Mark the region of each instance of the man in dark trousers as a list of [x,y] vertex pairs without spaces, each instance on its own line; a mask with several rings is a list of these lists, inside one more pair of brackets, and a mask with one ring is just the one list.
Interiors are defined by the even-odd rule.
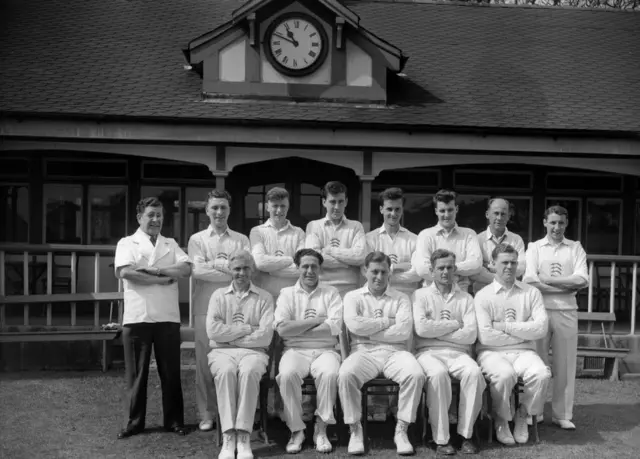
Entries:
[[137,220],[140,226],[134,234],[121,239],[117,245],[115,257],[115,272],[117,278],[123,279],[124,289],[123,342],[127,385],[128,419],[127,425],[118,435],[119,440],[142,432],[145,427],[147,383],[151,353],[153,347],[162,388],[163,422],[165,430],[185,435],[182,391],[180,375],[180,321],[177,279],[190,276],[192,263],[174,239],[164,237],[160,234],[164,216],[162,203],[155,197],[141,199],[137,206]]

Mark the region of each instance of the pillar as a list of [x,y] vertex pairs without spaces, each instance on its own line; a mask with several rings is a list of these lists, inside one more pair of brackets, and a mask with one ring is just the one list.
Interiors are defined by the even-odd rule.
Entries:
[[361,199],[360,204],[360,220],[364,228],[365,232],[369,232],[371,228],[371,210],[372,188],[372,183],[375,178],[373,175],[363,175],[359,176],[361,184],[361,191],[360,195]]
[[226,171],[212,170],[211,171],[215,178],[216,188],[217,191],[225,190],[226,181],[226,177],[230,174]]

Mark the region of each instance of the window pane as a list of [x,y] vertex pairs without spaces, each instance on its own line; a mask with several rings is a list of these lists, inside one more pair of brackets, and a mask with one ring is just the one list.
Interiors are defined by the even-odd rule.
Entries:
[[[405,193],[405,198],[404,213],[402,225],[411,231],[417,234],[424,229],[432,226],[437,223],[437,218],[434,212],[432,194]],[[379,210],[377,204],[375,210]],[[380,225],[383,223],[380,218]]]
[[491,188],[510,189],[516,190],[521,189],[528,190],[532,188],[532,174],[520,172],[493,171],[483,170],[459,170],[454,172],[455,187],[458,188],[462,187],[486,189],[488,184],[491,184]]
[[622,214],[622,204],[621,200],[615,199],[587,199],[587,237],[586,252],[594,254],[609,254],[614,255],[618,254],[620,238],[620,217]]
[[168,161],[166,162],[143,162],[143,178],[168,179],[187,179],[212,180],[212,187],[215,187],[215,179],[207,166],[196,164],[183,163],[181,162]]
[[0,225],[0,240],[10,242],[28,242],[29,228],[29,218],[28,187],[25,185],[0,185],[0,206],[2,218],[2,222]]
[[[553,205],[559,205],[567,209],[569,216],[569,223],[565,232],[565,238],[572,240],[581,240],[581,234],[580,230],[581,226],[581,220],[582,216],[581,211],[581,199],[546,198],[545,210],[546,209]],[[546,235],[546,228],[542,234]]]
[[209,188],[198,188],[190,187],[185,189],[187,204],[187,234],[189,237],[194,234],[207,228],[210,223],[208,216],[206,215],[207,193],[212,190]]
[[301,193],[304,194],[320,195],[321,193],[321,188],[311,184],[306,183],[302,183],[301,186]]
[[45,208],[46,242],[54,243],[82,244],[82,185],[75,185],[47,184],[44,186]]
[[127,206],[127,186],[117,186],[91,185],[89,189],[88,197],[90,205],[89,211],[90,231],[90,244],[117,244],[118,240],[127,234],[126,222]]
[[0,175],[6,177],[14,179],[17,177],[28,177],[29,173],[29,166],[30,164],[28,159],[20,158],[2,158],[0,161]]
[[47,160],[45,164],[47,176],[99,177],[104,178],[125,178],[127,175],[127,161],[80,161],[73,159],[65,160]]
[[[525,243],[525,247],[531,240],[530,228],[531,216],[531,200],[528,198],[507,198],[510,203],[510,215],[508,225],[507,224],[509,231],[513,232],[521,236]],[[482,230],[478,227],[478,231]]]
[[322,218],[325,213],[321,203],[321,198],[318,194],[318,196],[300,196],[300,214],[304,220],[308,222],[313,220]]
[[141,198],[156,196],[162,202],[164,209],[164,217],[162,231],[162,236],[174,238],[180,245],[181,241],[180,227],[181,215],[179,206],[180,202],[180,189],[176,187],[144,186],[141,189]]
[[263,202],[264,198],[264,194],[248,194],[245,198],[245,219],[261,219],[263,216],[264,208],[264,204]]
[[589,184],[588,190],[592,191],[598,190],[607,191],[621,191],[622,187],[622,177],[618,175],[606,174],[570,173],[549,173],[547,176],[547,189],[550,190],[584,191],[585,182]]
[[486,215],[486,208],[489,197],[481,195],[459,195],[458,200],[458,204],[459,210],[456,217],[457,224],[462,227],[467,227],[477,232],[479,232],[486,229],[487,223],[485,213]]

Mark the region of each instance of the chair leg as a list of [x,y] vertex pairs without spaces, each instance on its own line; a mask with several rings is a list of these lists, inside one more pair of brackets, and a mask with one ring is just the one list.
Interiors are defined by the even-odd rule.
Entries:
[[339,398],[337,396],[334,410],[336,419],[336,425],[335,425],[337,441],[337,445],[341,445],[343,441],[343,434],[342,430],[344,429],[344,417],[341,406]]
[[429,424],[428,415],[428,409],[426,405],[426,398],[424,390],[421,395],[421,400],[420,405],[421,415],[422,429],[421,436],[422,434],[421,442],[422,446],[426,446],[427,442],[428,428]]
[[268,424],[268,416],[267,411],[269,387],[268,384],[261,383],[260,392],[260,410],[261,422],[264,439],[264,442],[267,446],[269,443],[267,430]]
[[534,441],[536,444],[539,443],[540,440],[539,439],[537,415],[533,415],[532,418],[533,429],[534,437]]
[[363,432],[363,439],[365,454],[368,452],[369,443],[367,426],[368,422],[368,386],[365,384],[362,389],[361,405],[361,420]]
[[220,448],[222,444],[222,430],[219,412],[216,410],[216,445],[219,449]]

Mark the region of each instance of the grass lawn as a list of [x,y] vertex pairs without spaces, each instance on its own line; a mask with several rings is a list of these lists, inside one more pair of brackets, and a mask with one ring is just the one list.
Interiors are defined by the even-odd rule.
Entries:
[[[0,373],[0,458],[80,458],[84,459],[103,458],[157,459],[164,458],[216,458],[218,453],[214,443],[214,433],[193,432],[185,438],[161,431],[161,411],[159,381],[154,371],[150,380],[147,422],[147,433],[124,440],[116,440],[116,434],[124,423],[122,400],[124,376],[122,371],[114,370],[106,374],[91,372]],[[546,424],[540,426],[541,444],[510,448],[482,443],[479,457],[504,459],[509,458],[640,458],[640,381],[619,382],[583,379],[577,382],[575,418],[578,430],[567,432]],[[392,440],[393,426],[389,423],[374,426],[371,430],[372,447],[369,457],[386,458],[396,457]],[[271,433],[277,444],[270,448],[254,442],[255,457],[282,457],[288,434],[283,424],[273,421]],[[197,420],[194,397],[194,372],[183,372],[186,423],[195,430]],[[307,447],[297,456],[306,459],[313,457],[347,457],[345,446],[341,446],[330,456],[316,454],[312,448]],[[427,447],[418,447],[418,456],[435,457],[433,450]],[[546,414],[550,418],[549,405]]]

